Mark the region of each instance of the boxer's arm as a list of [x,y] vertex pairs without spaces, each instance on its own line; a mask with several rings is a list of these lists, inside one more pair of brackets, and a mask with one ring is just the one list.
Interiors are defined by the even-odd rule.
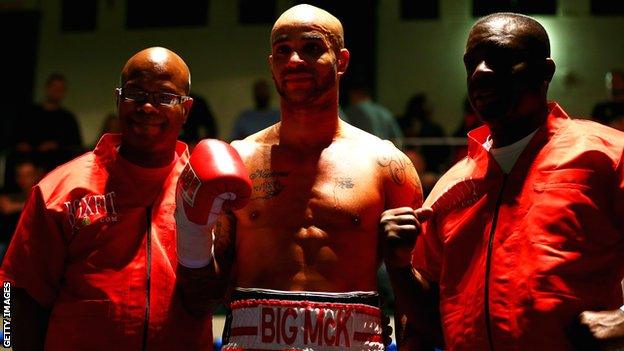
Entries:
[[388,269],[392,269],[396,266],[400,266],[410,262],[412,249],[417,235],[420,231],[420,225],[417,221],[413,210],[421,207],[423,202],[423,195],[420,180],[416,171],[409,158],[390,143],[386,141],[380,150],[377,161],[384,186],[384,207],[387,211],[382,214],[380,232],[383,255],[384,260]]
[[[422,347],[443,347],[444,345],[440,319],[439,307],[439,289],[437,284],[433,282],[428,282],[417,270],[410,266],[404,268],[389,270],[390,279],[394,288],[397,309],[401,314],[406,316],[407,323],[400,325],[401,329],[408,328],[401,333],[404,339],[416,339],[415,342]],[[400,342],[403,340],[399,339],[396,341]]]
[[[422,347],[443,346],[443,341],[439,308],[439,290],[437,284],[428,280],[411,265],[411,254],[416,236],[420,233],[421,224],[430,218],[433,212],[429,209],[412,210],[409,206],[385,211],[382,215],[381,225],[388,238],[392,238],[389,245],[403,246],[409,249],[410,255],[406,256],[402,254],[395,257],[392,261],[386,260],[386,265],[395,296],[395,304],[397,308],[397,315],[406,315],[410,329],[404,332],[400,330],[406,325],[399,325],[399,321],[395,321],[397,325],[397,334],[409,338],[411,343],[416,343]],[[399,338],[400,342],[405,340]]]
[[45,309],[38,303],[23,289],[15,288],[12,295],[12,329],[12,338],[11,338],[13,350],[17,351],[28,350],[43,350],[49,317],[49,311]]
[[178,284],[181,290],[182,300],[185,307],[192,315],[201,316],[211,313],[219,304],[223,299],[229,285],[234,259],[235,230],[236,220],[232,212],[227,211],[220,215],[213,229],[213,233],[215,238],[214,245],[214,254],[210,264],[201,268],[189,268],[178,264]]
[[410,324],[414,327],[418,344],[429,344],[442,345],[442,335],[440,323],[437,285],[429,282],[411,266],[411,260],[415,242],[421,230],[422,223],[432,216],[432,209],[421,209],[423,198],[421,183],[417,173],[409,158],[397,149],[393,149],[380,157],[378,162],[385,172],[385,206],[388,210],[383,213],[380,222],[380,227],[385,244],[384,251],[384,258],[395,296],[398,315],[406,315]]

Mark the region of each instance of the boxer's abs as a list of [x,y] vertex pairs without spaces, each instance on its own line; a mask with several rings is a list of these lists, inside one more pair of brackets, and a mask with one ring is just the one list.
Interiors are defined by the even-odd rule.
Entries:
[[257,230],[252,233],[237,233],[237,286],[273,289],[289,291],[303,290],[312,291],[376,291],[377,249],[377,234],[346,231],[330,234],[313,226],[293,233]]

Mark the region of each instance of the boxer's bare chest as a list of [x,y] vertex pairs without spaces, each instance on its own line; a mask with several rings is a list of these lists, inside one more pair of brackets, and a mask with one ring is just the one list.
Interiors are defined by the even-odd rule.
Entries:
[[242,210],[236,212],[237,279],[240,286],[259,287],[287,290],[344,291],[374,289],[377,258],[377,231],[379,218],[384,206],[382,171],[375,156],[356,147],[334,144],[318,153],[300,153],[274,146],[256,150],[244,159],[252,182],[252,201]]
[[276,146],[260,150],[253,158],[248,159],[247,164],[253,187],[251,203],[240,214],[239,223],[253,227],[268,227],[277,226],[295,231],[301,228],[317,227],[322,229],[355,230],[360,227],[370,226],[377,221],[376,214],[380,213],[383,207],[382,188],[375,159],[349,147],[333,145],[321,152],[304,154]]

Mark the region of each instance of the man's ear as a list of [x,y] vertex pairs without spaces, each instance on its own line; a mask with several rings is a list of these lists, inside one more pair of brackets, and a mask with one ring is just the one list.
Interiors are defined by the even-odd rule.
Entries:
[[349,63],[350,55],[349,51],[345,48],[343,48],[339,50],[337,60],[338,65],[337,66],[337,71],[339,76],[343,75],[345,73]]
[[544,80],[550,82],[552,79],[554,75],[556,67],[555,62],[550,58],[546,58],[544,62],[544,69],[543,74]]
[[186,122],[189,113],[192,107],[193,103],[194,102],[192,98],[190,98],[182,102],[182,112],[184,117],[184,122]]

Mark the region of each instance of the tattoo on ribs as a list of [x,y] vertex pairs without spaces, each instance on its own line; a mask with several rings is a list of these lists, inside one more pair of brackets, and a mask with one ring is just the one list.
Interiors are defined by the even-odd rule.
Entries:
[[253,193],[252,200],[259,199],[269,199],[277,196],[285,188],[279,178],[288,176],[288,172],[282,172],[269,169],[259,169],[249,174],[253,184]]
[[377,160],[378,165],[384,168],[387,168],[392,179],[396,184],[401,185],[405,183],[406,176],[405,171],[405,163],[400,157],[394,156],[380,156]]

